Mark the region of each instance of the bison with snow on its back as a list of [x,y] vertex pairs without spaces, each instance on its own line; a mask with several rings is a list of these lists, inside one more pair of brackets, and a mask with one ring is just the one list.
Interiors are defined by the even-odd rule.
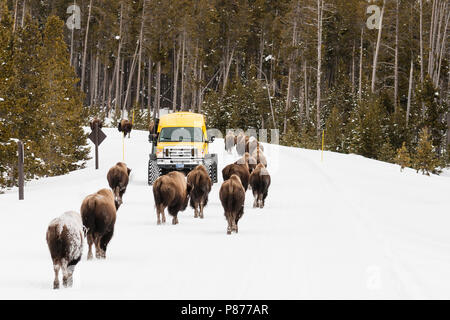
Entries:
[[246,145],[248,137],[243,133],[241,131],[236,138],[236,150],[239,156],[241,156],[245,153]]
[[112,238],[114,231],[114,227],[116,219],[116,209],[113,192],[107,189],[102,189],[97,192],[86,197],[82,203],[81,208],[81,215],[83,223],[87,230],[87,237],[89,249],[88,254],[88,260],[93,259],[92,248],[92,244],[95,244],[96,252],[96,259],[102,259],[106,258],[106,250],[109,243]]
[[268,190],[271,182],[271,178],[266,168],[260,162],[250,176],[250,183],[253,193],[255,199],[253,206],[255,209],[256,207],[263,208],[265,203],[265,200],[268,194]]
[[73,274],[76,264],[81,260],[83,248],[83,241],[84,231],[80,213],[70,211],[65,213],[59,217],[52,220],[49,225],[47,230],[46,237],[47,242],[53,263],[55,277],[53,285],[53,289],[59,289],[60,286],[58,277],[60,268],[62,269],[63,277],[63,287],[71,287],[73,283]]
[[187,183],[184,174],[176,171],[172,171],[167,174],[160,177],[153,183],[153,191],[155,204],[157,212],[157,225],[161,224],[161,220],[160,215],[162,215],[162,223],[165,223],[165,216],[164,211],[167,206],[168,209],[168,213],[173,217],[172,224],[178,224],[178,220],[177,216],[179,211],[184,211],[188,204],[189,199],[190,187]]
[[132,129],[133,124],[129,121],[130,120],[124,119],[119,122],[118,129],[119,132],[123,132],[124,137],[125,136],[128,134],[129,139],[130,137],[130,133]]
[[226,135],[225,140],[225,148],[228,153],[231,153],[232,151],[233,146],[236,144],[236,137],[233,132],[229,131]]
[[126,164],[122,162],[118,162],[115,166],[111,167],[107,174],[107,178],[109,185],[113,192],[115,197],[115,204],[117,210],[123,202],[122,199],[123,195],[126,191],[127,186],[129,181],[129,177],[131,170]]
[[238,222],[242,216],[244,212],[245,192],[244,188],[241,183],[240,177],[234,174],[227,180],[223,183],[220,189],[219,195],[222,205],[224,209],[224,214],[227,220],[228,224],[227,230],[227,234],[231,234],[232,230],[238,233]]
[[187,175],[187,184],[190,189],[190,204],[192,208],[194,208],[194,216],[196,219],[199,215],[202,220],[204,217],[203,210],[206,205],[208,201],[208,195],[211,190],[212,184],[211,179],[204,165],[199,165]]

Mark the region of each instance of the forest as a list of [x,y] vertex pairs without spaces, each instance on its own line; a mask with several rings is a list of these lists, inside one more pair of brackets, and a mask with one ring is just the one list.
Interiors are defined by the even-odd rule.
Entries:
[[240,0],[135,0],[0,0],[0,186],[11,186],[15,184],[16,138],[25,141],[29,156],[26,161],[28,178],[60,174],[83,167],[88,155],[86,136],[82,129],[92,117],[119,119],[135,112],[135,128],[146,129],[151,117],[157,117],[163,108],[173,111],[186,110],[204,113],[209,126],[218,129],[279,129],[281,144],[318,150],[324,136],[325,150],[354,154],[411,167],[426,173],[437,173],[449,164],[449,112],[450,75],[448,39],[449,35],[450,5],[447,0]]

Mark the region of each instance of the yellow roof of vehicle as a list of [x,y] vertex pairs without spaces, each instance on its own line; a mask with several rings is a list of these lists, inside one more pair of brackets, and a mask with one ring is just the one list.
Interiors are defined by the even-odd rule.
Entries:
[[158,132],[165,127],[202,127],[206,131],[204,116],[202,114],[187,112],[177,112],[161,116],[159,121]]

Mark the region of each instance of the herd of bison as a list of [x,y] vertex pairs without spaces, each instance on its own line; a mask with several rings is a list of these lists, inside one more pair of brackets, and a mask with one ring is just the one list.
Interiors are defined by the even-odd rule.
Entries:
[[[51,221],[47,231],[46,238],[52,259],[55,276],[53,286],[54,290],[60,287],[58,274],[61,268],[63,276],[63,287],[71,287],[73,282],[72,277],[76,265],[81,259],[83,248],[83,239],[87,237],[88,249],[88,260],[93,259],[92,245],[95,245],[95,254],[97,259],[105,259],[108,244],[113,236],[117,211],[123,202],[123,196],[127,187],[131,170],[125,163],[119,162],[108,171],[107,178],[110,189],[104,188],[93,194],[89,195],[82,201],[80,213],[72,211],[67,212]],[[226,166],[222,171],[223,179],[219,194],[220,199],[228,225],[227,234],[238,231],[238,223],[244,212],[245,195],[248,188],[252,190],[254,198],[253,208],[263,208],[271,180],[267,168],[267,162],[262,144],[253,137],[249,137],[241,133],[237,136],[230,132],[225,136],[225,149],[230,154],[234,147],[241,158],[235,162]],[[212,182],[204,165],[199,165],[185,176],[182,172],[173,171],[159,177],[153,184],[153,193],[157,216],[157,224],[166,223],[164,212],[166,208],[172,219],[172,224],[178,224],[178,212],[184,211],[189,203],[194,210],[194,218],[204,218],[204,208],[208,202],[208,196],[212,187]],[[118,129],[124,136],[131,131],[131,127],[126,131],[122,123]]]

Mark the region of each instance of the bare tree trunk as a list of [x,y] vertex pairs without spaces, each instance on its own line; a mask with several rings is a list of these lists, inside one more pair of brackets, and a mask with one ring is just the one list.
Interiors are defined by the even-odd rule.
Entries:
[[225,91],[227,84],[229,76],[229,73],[234,54],[235,50],[235,46],[233,46],[233,47],[230,54],[229,53],[230,45],[230,41],[228,38],[224,59],[224,77],[223,81],[222,94],[225,94]]
[[120,108],[121,104],[120,97],[120,78],[121,80],[120,73],[120,65],[121,61],[120,54],[121,56],[122,38],[123,18],[123,3],[121,3],[120,19],[119,34],[119,42],[117,55],[116,60],[116,84],[115,101],[115,105],[116,113]]
[[198,112],[201,112],[202,110],[202,91],[203,93],[201,86],[202,81],[203,77],[203,66],[202,62],[200,62],[199,77],[198,95]]
[[[176,49],[176,44],[174,41],[174,56],[176,52],[176,58],[174,72],[174,80],[173,89],[172,108],[173,112],[176,112],[177,110],[177,90],[178,82],[179,66],[179,62],[180,58],[181,48]],[[181,41],[182,40],[178,41],[181,42]]]
[[[129,75],[127,85],[126,93],[124,103],[124,109],[127,109],[128,111],[128,97],[131,97],[130,91],[135,67],[136,67],[137,56],[140,45],[139,41],[138,40],[133,57],[132,63],[131,67],[129,71]],[[133,107],[132,105],[131,108]]]
[[21,25],[22,29],[24,27],[24,23],[26,8],[26,0],[23,1],[22,14]]
[[383,0],[383,4],[381,12],[379,27],[377,41],[374,57],[373,62],[372,71],[372,75],[371,92],[374,93],[375,91],[376,78],[376,74],[378,59],[379,50],[381,42],[382,27],[383,23],[383,19],[385,7],[385,0]]
[[148,114],[150,114],[151,110],[151,101],[152,83],[152,64],[151,57],[149,57],[148,60],[148,84],[147,82],[148,88],[147,98],[148,110]]
[[[74,40],[74,32],[75,28],[76,27],[72,26],[71,34],[71,38],[70,55],[70,64],[72,67],[73,63],[73,56]],[[76,5],[76,1],[74,0],[74,6]]]
[[317,30],[318,37],[317,52],[317,99],[316,97],[317,103],[317,136],[319,137],[321,134],[321,71],[322,49],[321,51],[322,43],[322,30],[323,8],[323,0],[317,0],[317,20],[318,18],[317,25],[318,25]]
[[395,110],[397,110],[398,102],[398,62],[399,42],[399,0],[396,0],[396,25],[395,46],[395,52],[394,73],[394,102]]
[[309,96],[308,98],[309,91],[308,86],[307,67],[307,61],[305,57],[304,68],[304,81],[305,99],[305,112],[306,120],[308,121],[310,120],[309,109]]
[[105,106],[106,95],[107,85],[108,74],[107,69],[107,64],[105,63],[104,65],[103,80],[102,96],[102,100],[101,105],[103,109]]
[[122,95],[123,97],[123,93],[125,70],[125,59],[123,56],[121,59],[121,66],[119,70],[120,77],[119,78],[119,88],[118,97],[119,105],[119,109],[122,110],[122,115],[124,115],[123,100]]
[[85,90],[84,89],[85,76],[86,62],[88,38],[89,33],[89,29],[91,14],[92,4],[92,0],[90,0],[88,15],[88,17],[86,25],[86,30],[84,44],[84,48],[82,64],[81,84],[81,91]]
[[424,65],[423,46],[423,0],[419,0],[420,10],[420,20],[419,24],[420,34],[420,41],[419,39],[420,47],[420,80],[423,85],[424,77]]
[[363,62],[363,40],[364,32],[364,28],[363,26],[361,30],[360,49],[359,74],[359,78],[358,97],[358,101],[361,102],[362,98],[362,80]]
[[94,79],[93,100],[93,104],[96,105],[97,105],[98,102],[97,97],[98,99],[99,75],[99,54],[97,50],[95,60],[95,66]]
[[185,84],[184,86],[185,75],[184,77],[185,69],[185,45],[186,41],[185,36],[185,30],[183,30],[183,36],[182,53],[182,57],[181,76],[181,97],[180,102],[182,110],[186,110],[186,108],[184,98],[184,90]]
[[18,0],[15,1],[14,10],[14,14],[13,29],[13,33],[15,32],[16,26],[17,15],[18,7]]
[[439,61],[437,69],[436,84],[437,87],[439,83],[441,69],[442,65],[442,60],[445,54],[445,48],[447,31],[450,18],[450,9],[449,12],[447,15],[446,24],[445,22],[444,32],[442,40],[441,47],[439,54]]
[[406,127],[408,127],[410,113],[411,99],[412,93],[413,75],[413,68],[414,64],[413,63],[413,59],[411,59],[411,63],[409,80],[408,99],[407,105],[406,120]]
[[261,78],[262,80],[262,73],[261,75],[263,64],[264,46],[264,29],[262,28],[261,27],[260,45],[259,63],[258,76],[259,81]]
[[157,64],[156,86],[155,103],[155,108],[154,115],[159,117],[160,109],[160,97],[161,79],[161,61],[158,61]]
[[139,103],[140,92],[141,76],[142,56],[143,41],[143,37],[145,10],[146,0],[144,0],[143,3],[142,15],[141,22],[141,26],[139,38],[139,54],[138,65],[137,84],[136,83],[137,90],[135,104],[138,105]]
[[[304,85],[299,85],[299,103],[298,101],[299,109],[299,120],[300,118],[299,128],[302,128],[303,123],[304,119],[304,106],[305,108],[304,99],[304,91],[305,93],[304,87],[305,83],[302,84]],[[305,67],[305,62],[303,64]]]
[[355,89],[355,40],[353,44],[352,57],[352,61],[351,76],[352,90],[352,94],[354,97]]

